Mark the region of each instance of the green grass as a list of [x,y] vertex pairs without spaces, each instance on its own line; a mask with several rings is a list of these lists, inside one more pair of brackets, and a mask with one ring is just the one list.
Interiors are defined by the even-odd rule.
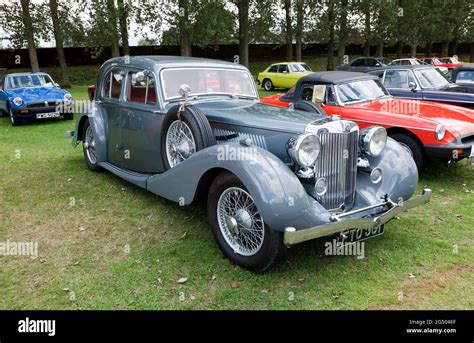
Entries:
[[[375,309],[392,308],[415,309],[474,309],[474,268],[474,170],[463,161],[449,169],[433,163],[421,177],[419,188],[428,187],[434,191],[431,203],[404,214],[400,221],[388,223],[385,235],[365,242],[365,259],[359,260],[353,257],[329,257],[324,255],[324,239],[304,243],[291,248],[279,267],[263,275],[255,275],[236,266],[223,258],[214,241],[207,223],[205,203],[183,208],[127,183],[107,172],[97,174],[89,171],[84,164],[81,148],[73,149],[64,132],[74,129],[74,122],[57,119],[28,123],[19,127],[11,127],[8,118],[0,118],[0,241],[36,241],[39,245],[39,258],[0,256],[0,308],[5,309]],[[86,84],[71,89],[76,99],[87,99]],[[176,282],[182,277],[188,277],[184,285]],[[404,300],[398,300],[401,291]]]

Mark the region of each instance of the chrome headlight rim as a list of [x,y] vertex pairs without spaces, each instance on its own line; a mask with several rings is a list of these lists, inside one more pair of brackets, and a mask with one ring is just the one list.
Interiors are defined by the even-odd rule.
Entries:
[[[371,157],[375,157],[381,155],[384,150],[386,146],[387,140],[387,131],[382,127],[376,126],[366,128],[361,131],[362,144],[364,152]],[[374,144],[376,144],[375,139],[377,138],[381,138],[381,144],[378,148],[374,148]]]
[[438,124],[435,129],[435,137],[437,140],[441,140],[444,139],[446,132],[446,127],[444,125],[440,124]]
[[23,104],[24,103],[22,98],[20,97],[15,97],[13,100],[13,104],[16,106],[22,106]]
[[[299,167],[306,168],[313,166],[316,162],[319,157],[321,150],[321,142],[319,138],[316,134],[312,133],[303,133],[291,139],[288,145],[288,153],[291,158]],[[302,158],[301,154],[305,152],[301,149],[305,149],[304,144],[311,143],[307,141],[311,141],[316,146],[313,146],[314,151],[314,155],[308,159],[309,158]]]

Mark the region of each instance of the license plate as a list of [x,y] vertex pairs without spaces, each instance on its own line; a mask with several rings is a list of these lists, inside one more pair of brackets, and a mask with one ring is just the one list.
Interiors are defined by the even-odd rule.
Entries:
[[384,234],[384,225],[379,225],[372,228],[364,229],[360,228],[358,229],[352,229],[341,232],[337,237],[337,245],[343,246],[378,236]]
[[61,114],[58,112],[52,112],[50,113],[38,113],[36,116],[37,119],[51,118],[55,117],[59,117]]

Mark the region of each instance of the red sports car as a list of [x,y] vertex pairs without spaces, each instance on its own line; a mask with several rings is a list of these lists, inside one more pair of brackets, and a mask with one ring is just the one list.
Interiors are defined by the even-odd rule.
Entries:
[[427,58],[421,58],[422,61],[428,64],[430,64],[440,68],[446,68],[447,70],[451,70],[457,67],[465,65],[464,64],[464,63],[459,61],[456,57],[450,57],[440,58],[434,57],[431,57]]
[[325,113],[329,115],[338,115],[345,119],[352,120],[358,123],[361,128],[374,125],[386,127],[389,136],[396,140],[406,148],[412,155],[420,171],[429,158],[439,159],[451,164],[469,156],[471,164],[474,164],[474,110],[456,106],[424,101],[392,98],[376,76],[363,73],[336,71],[314,73],[300,79],[295,86],[285,94],[277,94],[260,99],[265,103],[285,107],[293,105],[295,109]]

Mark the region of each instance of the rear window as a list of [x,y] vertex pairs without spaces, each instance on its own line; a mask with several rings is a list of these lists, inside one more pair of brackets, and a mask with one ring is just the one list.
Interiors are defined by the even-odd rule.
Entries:
[[104,80],[102,91],[102,96],[106,98],[117,99],[117,101],[120,97],[121,88],[123,79],[123,71],[118,69],[114,69],[107,74]]
[[278,65],[274,65],[273,67],[272,65],[268,71],[269,72],[274,73],[278,72]]

